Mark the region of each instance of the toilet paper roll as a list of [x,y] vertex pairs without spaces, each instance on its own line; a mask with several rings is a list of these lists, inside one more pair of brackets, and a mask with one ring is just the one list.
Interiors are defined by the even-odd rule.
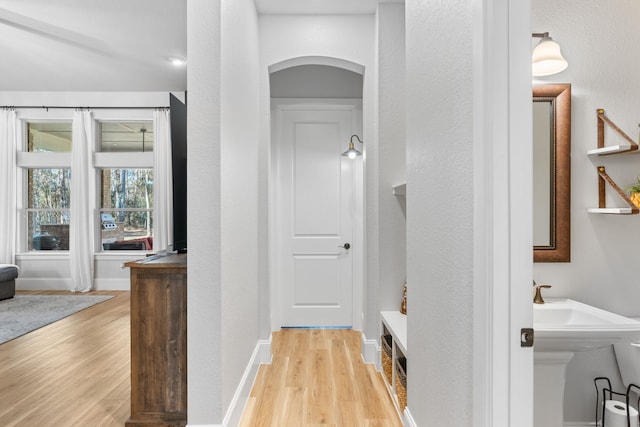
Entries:
[[[627,427],[627,405],[623,402],[612,400],[605,401],[604,427]],[[638,411],[632,407],[629,407],[629,413],[632,427],[638,427]]]

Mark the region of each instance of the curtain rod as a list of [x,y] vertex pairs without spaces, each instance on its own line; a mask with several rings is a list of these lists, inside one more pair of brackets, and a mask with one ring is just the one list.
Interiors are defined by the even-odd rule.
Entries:
[[104,109],[115,109],[119,110],[130,109],[169,109],[169,106],[161,106],[153,107],[149,106],[141,107],[135,107],[130,106],[124,107],[105,107],[75,106],[43,106],[4,106],[0,108],[9,109],[18,109],[16,108],[25,109],[44,109],[48,111],[50,109],[87,109],[91,110]]

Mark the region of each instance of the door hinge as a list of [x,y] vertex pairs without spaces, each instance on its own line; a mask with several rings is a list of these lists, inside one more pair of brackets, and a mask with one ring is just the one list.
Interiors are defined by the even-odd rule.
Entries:
[[534,329],[532,328],[522,328],[521,331],[521,347],[533,347],[534,343]]

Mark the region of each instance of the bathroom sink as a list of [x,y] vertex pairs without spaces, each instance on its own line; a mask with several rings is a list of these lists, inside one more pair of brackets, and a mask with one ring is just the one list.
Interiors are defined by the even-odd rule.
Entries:
[[570,352],[581,351],[599,348],[625,340],[640,340],[640,322],[585,304],[569,299],[545,298],[545,304],[534,304],[533,316],[534,330],[534,350],[548,352],[561,351]]
[[575,352],[600,348],[623,341],[640,341],[640,322],[570,299],[545,298],[545,304],[533,304],[534,344],[534,427],[563,427],[564,414],[563,409],[566,369]]

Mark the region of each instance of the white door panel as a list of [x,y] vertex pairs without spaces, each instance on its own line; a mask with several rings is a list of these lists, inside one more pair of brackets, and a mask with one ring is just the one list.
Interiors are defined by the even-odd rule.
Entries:
[[282,311],[282,326],[352,326],[353,265],[352,251],[341,247],[346,243],[353,243],[353,162],[339,154],[344,151],[353,129],[353,110],[328,106],[313,108],[285,109],[281,111],[278,127],[278,191],[280,195],[277,211],[279,228],[276,232],[280,240],[279,287]]
[[295,128],[293,161],[294,175],[293,179],[294,191],[294,217],[295,227],[294,232],[296,236],[328,235],[337,236],[341,233],[341,203],[339,190],[340,186],[340,160],[336,153],[336,144],[329,141],[340,141],[340,130],[336,123],[294,123]]

